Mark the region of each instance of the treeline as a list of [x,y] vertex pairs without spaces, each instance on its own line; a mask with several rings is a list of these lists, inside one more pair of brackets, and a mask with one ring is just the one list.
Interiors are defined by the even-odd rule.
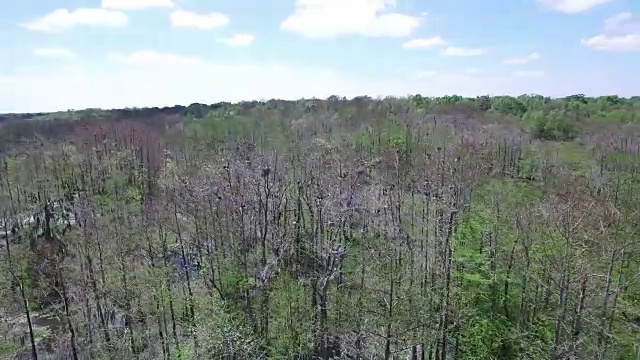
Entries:
[[640,134],[616,122],[597,136],[581,131],[579,141],[541,141],[519,117],[489,109],[477,110],[462,101],[430,105],[411,98],[280,101],[226,105],[199,117],[159,116],[165,122],[135,119],[66,121],[58,132],[33,130],[37,138],[6,149],[0,163],[0,273],[0,349],[6,357],[78,359],[534,359],[638,359],[640,354],[639,198]]
[[188,106],[177,105],[170,107],[161,107],[111,109],[112,110],[97,109],[72,110],[48,113],[44,112],[36,113],[14,113],[0,114],[0,123],[5,121],[28,120],[85,120],[89,119],[100,120],[113,120],[137,118],[151,118],[161,116],[189,116],[202,117],[211,110],[215,110],[226,105],[231,105],[228,103],[220,103],[209,105],[195,103]]
[[[411,108],[417,110],[427,110],[454,105],[461,111],[494,112],[519,118],[529,124],[540,127],[541,134],[545,137],[561,136],[553,133],[554,129],[544,129],[546,123],[548,127],[568,126],[574,127],[582,120],[590,119],[619,122],[632,122],[640,120],[640,96],[625,98],[614,95],[595,97],[590,97],[580,94],[559,98],[553,98],[535,94],[517,96],[479,96],[474,98],[455,95],[436,97],[424,97],[420,95],[412,95],[405,98],[392,98],[406,101]],[[210,104],[194,103],[188,106],[177,105],[170,107],[129,108],[106,110],[100,109],[70,110],[65,112],[39,113],[0,114],[0,122],[30,120],[116,120],[123,119],[169,117],[176,116],[202,118],[212,111],[231,111],[235,109],[246,110],[250,108],[261,107],[272,109],[283,109],[289,107],[297,107],[301,104],[323,104],[373,102],[372,98],[363,96],[348,100],[344,97],[332,96],[326,99],[305,99],[290,101],[274,99],[266,101],[249,101],[236,104],[225,102]],[[570,137],[572,131],[559,129],[560,133]],[[563,126],[555,123],[565,121]]]

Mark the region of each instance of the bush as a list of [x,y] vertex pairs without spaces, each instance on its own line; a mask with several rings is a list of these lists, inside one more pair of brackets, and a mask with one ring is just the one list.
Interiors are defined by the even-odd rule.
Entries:
[[565,111],[555,110],[545,114],[541,111],[528,112],[523,116],[523,120],[533,126],[536,136],[543,139],[547,140],[566,141],[574,139],[578,133],[576,124]]

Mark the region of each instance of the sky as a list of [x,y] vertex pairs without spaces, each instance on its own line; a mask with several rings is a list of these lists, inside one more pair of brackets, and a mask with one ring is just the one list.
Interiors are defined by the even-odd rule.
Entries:
[[460,95],[467,96],[535,93],[553,97],[574,94],[640,96],[640,1],[634,0],[222,0],[20,0],[0,3],[0,112],[31,112],[91,108],[108,108],[185,105],[196,102],[207,103],[278,98],[289,99],[331,96],[404,96],[417,93],[425,96]]

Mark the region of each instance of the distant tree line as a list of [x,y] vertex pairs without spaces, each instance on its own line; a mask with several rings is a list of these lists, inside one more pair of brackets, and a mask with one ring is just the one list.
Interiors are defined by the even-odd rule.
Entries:
[[[464,97],[457,95],[448,95],[440,97],[425,97],[418,94],[402,98],[386,97],[390,99],[408,102],[412,108],[426,110],[454,105],[472,111],[492,112],[517,117],[539,128],[541,135],[545,137],[562,137],[562,134],[553,134],[555,128],[570,127],[572,122],[589,119],[624,122],[640,121],[640,95],[627,98],[614,95],[591,97],[580,94],[559,98],[553,98],[536,94],[529,94],[517,96],[492,96]],[[162,107],[111,109],[107,110],[99,109],[72,110],[48,113],[44,112],[32,113],[14,113],[0,114],[0,123],[4,122],[22,120],[108,119],[155,118],[162,116],[176,116],[202,118],[211,111],[239,108],[246,110],[257,107],[266,107],[270,109],[282,109],[296,105],[302,102],[308,102],[310,110],[323,103],[376,101],[368,96],[360,96],[349,100],[344,97],[334,95],[326,99],[304,99],[293,101],[274,99],[266,101],[247,101],[238,103],[220,102],[211,104],[193,103],[188,106],[179,105]],[[569,128],[565,130],[559,129],[563,132],[570,132]]]

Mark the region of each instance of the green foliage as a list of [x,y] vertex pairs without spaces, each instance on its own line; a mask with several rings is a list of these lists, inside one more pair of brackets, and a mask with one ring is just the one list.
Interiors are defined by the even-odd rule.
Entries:
[[282,273],[270,288],[271,302],[269,310],[273,316],[272,331],[269,338],[271,356],[275,358],[285,358],[293,354],[301,354],[308,353],[312,347],[312,342],[309,336],[312,331],[311,325],[313,317],[313,310],[310,305],[303,287],[300,286],[296,280],[286,273]]
[[354,146],[361,151],[370,151],[374,149],[375,145],[375,140],[368,132],[362,131],[354,132],[352,136]]
[[10,358],[16,352],[17,348],[16,344],[14,342],[1,338],[0,339],[0,357],[6,358]]
[[225,141],[243,138],[247,138],[252,139],[256,129],[257,122],[253,119],[243,116],[235,115],[227,112],[219,111],[212,111],[202,118],[199,118],[189,123],[185,129],[187,136],[194,138],[212,141],[215,143],[224,143]]
[[[457,227],[454,242],[454,250],[455,278],[457,279],[456,298],[461,317],[458,359],[494,359],[507,358],[515,354],[530,354],[530,359],[542,359],[546,353],[539,348],[542,344],[547,347],[551,344],[540,338],[534,339],[530,331],[517,328],[511,315],[504,312],[504,308],[517,308],[522,298],[511,295],[505,298],[497,289],[504,286],[505,281],[517,283],[517,279],[511,274],[506,273],[504,268],[492,268],[492,262],[508,259],[509,249],[517,244],[518,240],[511,216],[513,210],[526,206],[531,207],[539,198],[538,192],[525,183],[508,181],[493,181],[487,183],[477,191],[466,214]],[[488,243],[489,239],[497,239],[499,246],[495,254]],[[521,340],[523,336],[528,336],[528,341]]]
[[220,283],[221,289],[227,298],[237,300],[239,300],[244,292],[252,286],[253,282],[253,278],[246,278],[242,273],[238,267],[227,265],[223,265],[221,273]]
[[189,351],[189,354],[184,355],[186,359],[191,358],[195,359],[204,356],[211,358],[221,358],[226,355],[247,358],[254,358],[259,351],[261,341],[254,336],[243,315],[235,312],[227,304],[216,297],[212,297],[204,295],[196,298],[196,302],[198,310],[196,322],[197,326],[195,331],[200,347]]
[[527,155],[520,159],[519,160],[519,165],[518,167],[520,172],[519,176],[527,180],[534,180],[538,178],[538,174],[540,169],[538,162],[533,156]]
[[527,110],[523,104],[517,99],[513,97],[509,96],[500,96],[492,99],[492,103],[491,108],[501,113],[515,116],[519,117],[523,115]]
[[558,140],[562,141],[571,140],[577,136],[577,129],[576,122],[570,118],[571,114],[565,111],[553,110],[547,113],[539,110],[525,113],[523,117],[524,122],[532,125],[537,136],[543,139],[550,140]]

